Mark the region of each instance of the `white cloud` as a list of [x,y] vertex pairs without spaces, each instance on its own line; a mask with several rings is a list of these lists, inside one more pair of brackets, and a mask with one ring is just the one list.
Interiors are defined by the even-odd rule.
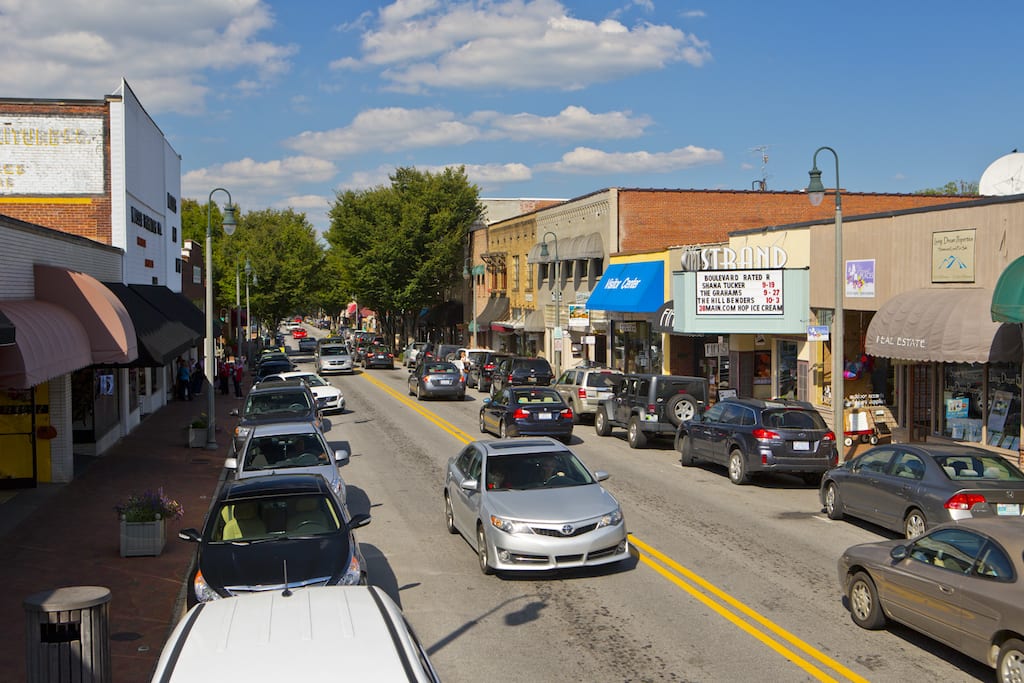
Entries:
[[338,171],[332,162],[311,157],[299,156],[282,159],[260,162],[248,158],[190,171],[182,176],[182,192],[183,196],[206,197],[213,187],[225,187],[234,195],[248,192],[253,196],[264,197],[266,191],[282,192],[304,183],[321,183],[331,180]]
[[[579,89],[593,83],[612,81],[681,62],[699,67],[711,58],[707,43],[674,27],[644,23],[630,29],[614,19],[594,21],[573,18],[558,0],[509,0],[505,2],[466,1],[441,4],[422,1],[389,6],[395,13],[381,12],[379,25],[363,34],[361,62],[383,68],[382,77],[396,89],[414,92],[427,88],[540,88]],[[356,62],[349,58],[331,64],[336,68],[352,68]]]
[[332,204],[334,200],[333,196],[329,198],[321,195],[292,195],[284,198],[276,203],[276,208],[292,208],[297,211],[319,213],[326,212]]
[[393,107],[389,108],[366,110],[358,114],[348,127],[324,131],[306,131],[284,141],[285,146],[310,154],[317,154],[333,158],[373,150],[392,151],[415,148],[459,145],[477,139],[480,132],[474,127],[458,121],[453,113],[437,109],[410,109]]
[[296,48],[258,40],[256,36],[274,25],[269,6],[259,0],[162,0],[139,2],[135,0],[49,0],[45,2],[1,1],[0,6],[0,33],[5,36],[0,54],[4,67],[0,72],[0,91],[23,97],[50,97],[98,99],[115,90],[123,74],[149,112],[201,113],[210,94],[205,72],[212,69],[240,73],[235,85],[240,95],[265,85],[287,70]]
[[645,116],[633,117],[630,111],[615,111],[598,114],[593,114],[583,107],[569,105],[555,116],[545,117],[527,113],[505,115],[492,112],[476,112],[468,118],[474,122],[484,122],[488,125],[487,137],[493,139],[527,140],[536,139],[576,140],[585,139],[613,139],[637,137],[643,134],[645,128],[651,124],[650,118]]
[[635,173],[665,173],[703,165],[719,163],[724,159],[724,155],[717,150],[688,146],[667,152],[655,153],[645,151],[614,153],[583,147],[579,147],[564,155],[559,162],[539,165],[535,169],[541,170],[575,174],[610,174],[621,175]]

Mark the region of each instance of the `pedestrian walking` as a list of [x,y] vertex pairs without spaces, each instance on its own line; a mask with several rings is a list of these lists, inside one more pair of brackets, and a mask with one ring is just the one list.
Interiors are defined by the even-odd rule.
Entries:
[[243,398],[242,389],[241,390],[244,366],[244,365],[241,359],[237,359],[234,364],[233,373],[234,389],[236,398]]
[[218,378],[221,395],[229,395],[229,379],[232,373],[233,368],[230,367],[227,360],[223,357],[218,360]]
[[190,375],[188,365],[183,358],[179,357],[177,363],[177,396],[179,400],[191,400],[189,388]]
[[191,395],[195,397],[200,397],[202,394],[205,377],[204,378],[203,364],[201,360],[196,360],[190,372],[190,385]]

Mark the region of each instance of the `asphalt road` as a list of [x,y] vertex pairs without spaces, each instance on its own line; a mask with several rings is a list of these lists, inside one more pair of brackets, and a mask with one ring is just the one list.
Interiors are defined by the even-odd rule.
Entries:
[[476,419],[483,395],[471,389],[465,401],[417,401],[407,393],[407,371],[399,366],[394,370],[373,370],[329,379],[345,391],[348,411],[330,417],[329,441],[350,448],[351,462],[343,468],[352,512],[370,512],[374,521],[356,534],[369,564],[370,580],[397,598],[444,681],[614,681],[993,680],[991,670],[899,625],[872,633],[855,627],[842,603],[835,562],[848,545],[893,537],[875,526],[830,521],[821,511],[816,489],[782,474],[741,487],[730,484],[723,467],[681,467],[668,439],[641,450],[628,449],[622,430],[602,439],[589,424],[578,425],[572,447],[588,467],[612,473],[604,485],[620,500],[634,545],[634,559],[622,565],[598,570],[517,576],[483,576],[469,542],[445,532],[442,490],[445,463],[467,442],[481,437]]

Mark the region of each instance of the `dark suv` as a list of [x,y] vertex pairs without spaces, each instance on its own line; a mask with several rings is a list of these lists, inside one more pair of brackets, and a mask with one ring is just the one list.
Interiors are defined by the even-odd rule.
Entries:
[[621,377],[613,394],[599,403],[595,415],[595,430],[599,436],[608,436],[616,426],[627,429],[627,442],[632,449],[645,447],[648,438],[661,435],[674,435],[679,425],[704,411],[707,399],[708,385],[706,378],[674,375],[626,374]]
[[753,472],[782,472],[796,474],[809,484],[817,484],[824,472],[837,464],[838,456],[836,437],[813,406],[806,402],[789,400],[770,400],[729,398],[720,401],[703,414],[683,423],[677,432],[675,447],[681,453],[681,465],[692,465],[697,459],[727,465],[730,480],[735,484],[746,483]]
[[476,351],[469,354],[468,363],[467,386],[475,387],[481,392],[489,392],[491,384],[493,372],[499,363],[501,359],[511,357],[509,353],[494,351]]
[[262,383],[253,387],[249,392],[241,411],[232,410],[230,414],[239,416],[239,421],[235,428],[231,446],[231,455],[242,449],[250,430],[256,425],[275,422],[309,422],[322,429],[321,413],[316,399],[307,385],[299,379],[286,381]]
[[548,386],[553,382],[554,378],[553,370],[546,359],[514,356],[510,356],[502,359],[492,373],[490,393],[492,398],[503,389],[514,385],[527,385]]

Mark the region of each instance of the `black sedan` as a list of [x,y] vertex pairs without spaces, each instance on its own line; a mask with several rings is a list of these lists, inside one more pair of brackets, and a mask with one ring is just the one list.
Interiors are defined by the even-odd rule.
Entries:
[[1024,473],[1000,455],[975,447],[957,444],[928,443],[924,444],[890,444],[878,446],[829,471],[823,476],[819,494],[826,512],[831,519],[840,519],[847,515],[902,533],[909,539],[940,523],[978,517],[1021,518],[1024,507]]
[[479,416],[479,426],[482,433],[492,432],[502,438],[517,436],[549,436],[567,443],[571,442],[573,427],[573,411],[564,401],[559,393],[552,388],[530,387],[509,387],[499,391],[492,399],[484,399]]
[[854,622],[865,629],[880,629],[891,619],[927,635],[995,669],[999,683],[1024,680],[1024,610],[1020,598],[1020,578],[1024,573],[1024,526],[988,518],[941,525],[912,541],[894,540],[852,546],[845,551],[838,562],[839,581]]
[[461,371],[455,364],[445,361],[426,360],[417,361],[416,367],[410,372],[408,383],[410,395],[415,395],[418,400],[440,396],[464,400],[466,390],[464,377]]
[[394,369],[394,355],[389,347],[380,345],[368,346],[364,353],[363,364],[364,368],[383,368]]
[[347,509],[331,490],[325,478],[318,474],[284,474],[224,482],[200,532],[193,528],[181,530],[178,538],[198,544],[197,557],[188,582],[187,601],[189,608],[197,603],[253,592],[320,585],[366,584],[366,564],[352,531],[369,523],[370,515],[360,514],[350,518]]

